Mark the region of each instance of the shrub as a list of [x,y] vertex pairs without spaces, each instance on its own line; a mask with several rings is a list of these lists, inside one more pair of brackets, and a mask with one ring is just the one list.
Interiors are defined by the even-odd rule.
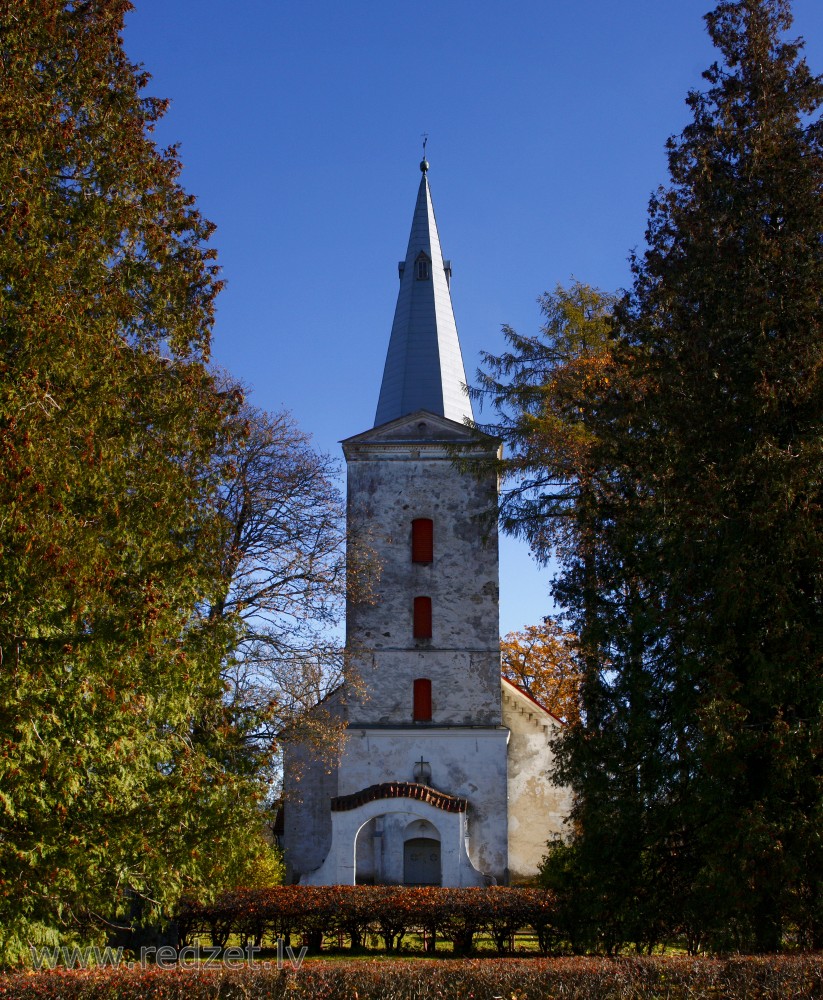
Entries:
[[177,918],[182,943],[187,943],[195,934],[208,934],[215,946],[224,947],[231,933],[245,941],[259,944],[265,936],[289,938],[294,932],[302,935],[312,951],[319,951],[323,935],[346,934],[355,948],[359,947],[368,931],[380,936],[389,952],[397,949],[408,932],[420,931],[431,945],[438,935],[452,942],[455,952],[469,954],[477,934],[487,931],[501,952],[512,934],[532,926],[544,951],[554,940],[554,897],[542,890],[499,887],[483,888],[413,888],[393,886],[276,886],[268,889],[234,891],[219,898],[213,905],[186,902]]
[[253,997],[257,1000],[452,1000],[473,996],[474,1000],[490,1000],[494,998],[588,1000],[693,1000],[722,997],[726,1000],[813,1000],[823,996],[823,957],[817,956],[731,959],[655,958],[617,959],[593,958],[414,961],[307,962],[298,972],[256,966],[237,970],[152,969],[134,970],[57,971],[0,976],[0,999],[5,1000],[231,1000]]

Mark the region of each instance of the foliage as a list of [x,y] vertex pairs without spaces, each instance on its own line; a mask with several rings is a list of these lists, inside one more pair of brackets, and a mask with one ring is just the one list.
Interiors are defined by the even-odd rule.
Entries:
[[284,731],[299,724],[302,735],[311,729],[312,741],[323,747],[337,744],[339,726],[315,707],[342,682],[343,652],[329,630],[341,621],[346,594],[344,504],[336,479],[338,465],[317,450],[288,413],[269,414],[243,402],[232,422],[233,429],[215,463],[221,485],[215,502],[228,528],[222,559],[223,588],[207,610],[210,621],[233,621],[238,636],[223,667],[231,709],[245,719],[249,739],[272,747]]
[[0,962],[15,960],[31,941],[99,937],[101,928],[141,913],[147,919],[169,912],[183,888],[216,889],[259,837],[259,757],[250,754],[237,720],[224,703],[221,663],[237,637],[233,617],[210,621],[201,611],[220,594],[225,525],[217,504],[213,461],[230,430],[236,400],[217,386],[206,368],[214,298],[221,285],[208,240],[212,230],[178,182],[180,164],[175,148],[158,151],[149,136],[165,102],[139,96],[149,77],[124,56],[120,37],[127,0],[0,0],[0,461],[0,659]]
[[569,721],[576,719],[579,713],[579,674],[574,653],[574,636],[568,633],[553,618],[545,617],[541,625],[528,626],[522,631],[512,631],[501,639],[502,668],[503,675],[527,693],[549,711],[562,720]]
[[231,934],[259,943],[263,938],[301,934],[319,951],[322,934],[348,934],[356,949],[368,932],[381,936],[388,951],[397,948],[406,934],[417,928],[433,941],[439,936],[451,941],[456,952],[470,952],[474,936],[487,930],[502,949],[512,932],[531,925],[545,943],[549,941],[554,903],[552,896],[544,891],[505,887],[469,888],[378,886],[336,886],[281,886],[257,891],[239,890],[222,896],[209,905],[189,900],[176,917],[182,941],[186,942],[199,934],[208,934],[214,944],[223,947]]
[[[599,380],[564,384],[534,363],[537,342],[517,340],[513,355],[497,360],[497,372],[512,380],[486,383],[498,405],[515,407],[505,418],[528,474],[516,525],[541,553],[556,544],[564,567],[555,591],[578,637],[582,667],[581,720],[565,728],[558,746],[559,773],[575,790],[575,844],[552,848],[544,874],[595,943],[610,950],[627,941],[649,945],[677,933],[698,947],[773,950],[785,946],[820,947],[823,937],[821,752],[823,748],[821,441],[823,346],[821,323],[823,191],[823,80],[813,76],[800,56],[800,43],[784,40],[791,21],[789,0],[722,0],[705,20],[721,59],[704,74],[709,88],[689,95],[692,123],[668,145],[671,185],[652,197],[646,251],[634,259],[634,288],[616,305]],[[581,449],[568,449],[570,430],[557,415],[579,414]]]
[[478,385],[470,391],[481,406],[491,406],[500,421],[481,428],[506,440],[507,454],[498,465],[503,487],[500,510],[503,529],[526,539],[537,557],[547,561],[558,546],[564,551],[574,550],[576,514],[582,496],[593,487],[596,436],[593,432],[591,418],[603,393],[609,389],[612,372],[610,331],[615,297],[576,281],[568,289],[558,285],[553,293],[546,293],[538,299],[545,322],[537,336],[527,337],[503,327],[509,350],[498,356],[483,354],[485,369],[477,372]]
[[[616,297],[576,281],[568,289],[561,286],[539,298],[545,321],[538,335],[526,337],[504,327],[509,350],[499,356],[483,355],[487,370],[478,372],[478,387],[472,391],[481,404],[491,406],[501,422],[484,428],[505,439],[508,454],[499,461],[499,472],[504,489],[500,507],[503,529],[527,539],[536,557],[546,563],[556,553],[578,586],[576,594],[558,588],[558,595],[575,624],[574,632],[564,628],[562,641],[574,666],[574,685],[591,713],[609,667],[608,654],[596,624],[605,574],[599,562],[597,518],[608,517],[607,497],[612,487],[606,449],[600,437],[605,403],[616,390],[619,369],[613,357],[612,318]],[[569,720],[579,717],[575,710]]]
[[[505,439],[508,453],[501,463],[503,525],[507,530],[527,539],[538,558],[547,563],[556,552],[566,573],[555,589],[575,627],[573,632],[557,623],[550,627],[550,642],[564,646],[560,665],[570,664],[576,696],[574,710],[564,712],[570,725],[553,748],[561,764],[575,732],[596,733],[611,664],[599,620],[604,608],[621,606],[606,589],[611,574],[602,556],[601,525],[609,516],[612,489],[611,464],[601,437],[609,395],[617,389],[620,369],[613,356],[613,313],[616,297],[576,281],[569,288],[559,287],[539,299],[545,321],[537,336],[525,337],[508,328],[503,329],[510,349],[500,356],[485,355],[486,370],[478,373],[477,399],[495,410],[501,423],[487,428]],[[592,925],[595,915],[605,927],[616,908],[607,914],[596,906],[603,896],[596,886],[590,897],[584,870],[561,841],[549,849],[556,871],[544,884],[559,891],[559,913],[567,939],[576,951],[603,946]],[[613,787],[614,772],[603,767],[601,753],[596,766],[585,773],[593,780],[599,780],[598,793]],[[584,804],[583,790],[568,769],[553,779],[575,786],[578,796],[573,820],[579,825]],[[604,850],[613,851],[611,824],[600,819]]]
[[217,996],[231,1000],[252,996],[265,1000],[352,1000],[455,1000],[467,997],[483,1000],[505,997],[520,1000],[535,997],[592,1000],[702,1000],[720,996],[727,1000],[815,1000],[823,989],[823,960],[812,956],[799,958],[704,960],[664,958],[604,959],[522,959],[362,962],[305,962],[297,972],[256,966],[242,969],[173,969],[58,971],[0,978],[0,996],[7,1000],[140,1000],[163,997],[167,1000],[198,1000]]
[[[269,414],[245,403],[236,415],[237,433],[228,440],[228,451],[220,457],[223,481],[218,508],[232,530],[224,555],[225,592],[211,610],[214,615],[238,617],[244,622],[237,657],[265,668],[291,659],[295,652],[318,647],[322,639],[321,626],[339,622],[345,596],[343,552],[344,503],[337,482],[338,464],[314,449],[308,435],[298,429],[289,413]],[[296,691],[292,698],[304,710],[317,702],[318,689],[311,683],[309,692]],[[318,657],[327,652],[321,646]]]
[[620,674],[610,730],[629,734],[617,767],[627,769],[644,753],[656,762],[634,766],[639,778],[618,804],[614,840],[634,845],[629,868],[647,914],[646,933],[653,938],[660,915],[721,947],[775,951],[793,935],[808,948],[823,943],[819,830],[823,812],[820,763],[823,738],[821,468],[820,416],[823,411],[823,339],[821,335],[823,150],[819,115],[823,86],[799,57],[799,45],[781,37],[791,24],[790,5],[782,0],[721,2],[706,21],[723,61],[707,70],[708,91],[688,97],[694,120],[668,148],[672,185],[651,200],[647,253],[635,261],[635,288],[619,308],[619,358],[638,395],[613,446],[622,471],[621,519],[625,530],[610,537],[611,563],[621,565],[623,586],[633,590],[632,637],[611,659]]

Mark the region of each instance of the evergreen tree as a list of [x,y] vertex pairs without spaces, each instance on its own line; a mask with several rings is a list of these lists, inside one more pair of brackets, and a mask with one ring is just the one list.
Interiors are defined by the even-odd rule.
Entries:
[[213,458],[235,405],[230,393],[219,392],[206,369],[214,297],[219,288],[207,224],[180,185],[176,150],[157,151],[149,135],[165,104],[139,95],[148,77],[125,58],[120,37],[127,0],[0,0],[0,511],[0,960],[11,960],[30,943],[106,926],[142,900],[144,912],[169,909],[184,888],[219,882],[248,853],[260,824],[255,810],[258,764],[224,702],[220,667],[235,638],[231,619],[212,622],[201,611],[224,590],[220,561],[227,529],[214,503]]
[[[799,44],[782,40],[792,21],[786,0],[728,0],[706,18],[723,61],[707,70],[708,91],[689,95],[694,121],[668,146],[672,185],[652,199],[646,254],[634,261],[635,289],[617,309],[616,384],[622,389],[603,410],[599,436],[610,475],[612,506],[597,517],[603,588],[596,618],[611,671],[606,688],[606,712],[584,710],[584,727],[568,732],[561,754],[563,773],[578,791],[578,860],[602,893],[594,911],[600,926],[619,913],[619,939],[640,941],[681,930],[691,943],[775,951],[791,929],[807,946],[820,940],[821,705],[821,426],[823,166],[819,110],[823,87],[799,57]],[[560,588],[572,606],[581,604],[583,584],[571,567]]]
[[615,298],[578,282],[543,295],[540,300],[545,322],[538,336],[525,337],[505,328],[510,350],[499,356],[486,355],[475,397],[490,402],[502,420],[486,429],[504,438],[508,449],[499,466],[503,485],[501,511],[504,528],[528,539],[533,553],[545,563],[555,554],[564,572],[553,588],[571,629],[568,633],[579,704],[554,747],[559,767],[554,779],[573,788],[575,800],[570,821],[576,836],[572,849],[562,842],[552,846],[550,867],[544,873],[547,884],[557,892],[562,906],[559,918],[565,935],[577,951],[600,944],[611,952],[626,937],[639,938],[636,926],[626,929],[627,908],[610,905],[630,885],[633,899],[637,864],[629,863],[641,842],[636,825],[628,836],[621,831],[616,818],[628,812],[632,770],[623,766],[626,757],[637,759],[636,747],[626,744],[617,722],[620,678],[615,662],[621,651],[612,639],[626,623],[623,569],[607,542],[608,533],[625,529],[625,519],[615,517],[624,497],[612,449],[613,430],[624,388],[616,383],[623,377],[614,357],[612,335]]
[[[823,695],[822,381],[823,194],[823,82],[808,71],[799,43],[784,40],[792,19],[788,0],[723,0],[705,20],[722,58],[705,73],[708,89],[688,95],[694,120],[668,147],[672,183],[652,198],[646,252],[634,260],[634,289],[617,306],[600,379],[559,382],[554,372],[529,366],[533,343],[522,337],[488,386],[507,418],[497,429],[516,450],[510,467],[522,475],[519,527],[541,554],[554,544],[563,568],[554,591],[581,643],[581,716],[559,740],[557,778],[574,788],[573,842],[551,849],[543,876],[564,898],[567,932],[580,946],[652,943],[680,933],[690,946],[775,950],[791,937],[804,946],[821,946]],[[557,461],[565,455],[571,427],[586,447],[570,464]]]
[[665,805],[674,861],[688,860],[689,903],[721,943],[773,951],[791,924],[807,943],[820,943],[820,853],[823,674],[821,670],[823,533],[821,510],[823,347],[821,308],[823,289],[823,132],[819,116],[823,86],[800,57],[800,44],[783,39],[792,19],[788,0],[723,0],[707,18],[708,30],[723,59],[705,73],[709,89],[689,96],[694,121],[668,146],[672,185],[652,200],[646,253],[635,262],[635,287],[621,309],[623,352],[632,382],[642,388],[624,447],[625,460],[644,489],[635,546],[654,550],[657,568],[643,567],[651,598],[664,610],[665,648],[647,652],[647,672],[661,679],[670,709],[672,747],[659,747],[659,757],[669,753],[678,778],[661,800]]

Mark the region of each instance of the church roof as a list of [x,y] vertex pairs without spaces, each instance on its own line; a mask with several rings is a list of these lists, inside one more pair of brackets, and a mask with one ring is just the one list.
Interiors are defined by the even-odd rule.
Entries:
[[428,162],[421,163],[422,174],[405,261],[400,263],[400,286],[375,420],[375,427],[418,410],[425,410],[460,423],[466,418],[473,419],[471,403],[464,389],[466,378],[450,295],[451,265],[443,258],[427,176]]
[[505,696],[506,688],[512,689],[522,698],[551,718],[561,726],[567,725],[562,719],[552,712],[522,687],[505,676],[501,674],[501,679]]

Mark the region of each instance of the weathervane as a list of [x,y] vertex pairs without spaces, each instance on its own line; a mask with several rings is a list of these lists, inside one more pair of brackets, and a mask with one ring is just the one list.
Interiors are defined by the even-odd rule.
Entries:
[[420,169],[424,174],[428,170],[429,166],[428,162],[426,158],[426,148],[428,140],[428,133],[422,133],[423,145],[423,158],[420,164]]

